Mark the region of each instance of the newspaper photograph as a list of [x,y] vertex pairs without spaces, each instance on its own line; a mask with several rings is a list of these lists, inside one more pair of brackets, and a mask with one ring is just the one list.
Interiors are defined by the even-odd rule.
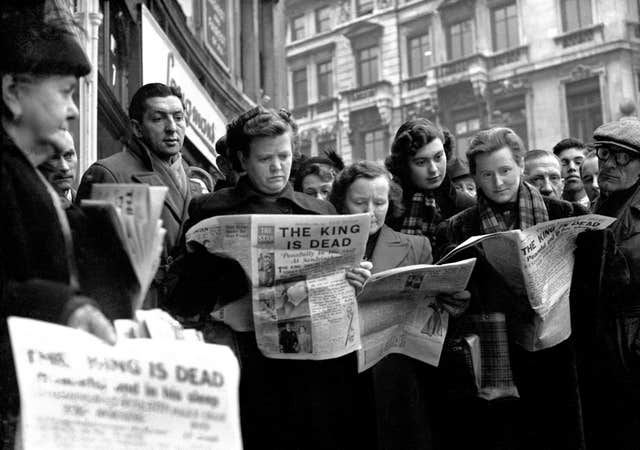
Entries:
[[515,295],[514,301],[520,301],[535,312],[533,323],[523,323],[514,328],[517,343],[531,352],[551,347],[567,339],[571,333],[569,309],[569,299],[574,263],[574,250],[577,235],[586,230],[603,230],[617,219],[605,216],[591,214],[582,216],[549,221],[524,230],[516,230],[471,237],[442,258],[440,262],[455,260],[455,255],[465,248],[481,244],[487,260],[507,283]]
[[98,449],[199,449],[242,450],[238,397],[239,381],[239,365],[231,350],[225,346],[182,340],[120,339],[114,347],[83,331],[55,324],[11,316],[8,321],[21,401],[20,429],[17,438],[24,450],[49,449],[73,450]]
[[187,243],[198,242],[210,252],[235,259],[241,264],[252,284],[251,313],[258,346],[266,357],[283,359],[308,359],[319,360],[339,357],[361,348],[358,311],[354,289],[346,280],[345,274],[348,269],[358,266],[364,254],[370,220],[368,214],[325,216],[299,215],[240,215],[209,218],[193,226],[187,233]]
[[366,371],[390,353],[400,353],[434,366],[438,365],[448,325],[448,313],[435,297],[442,293],[455,293],[465,289],[475,264],[475,258],[441,265],[416,265],[393,269],[373,275],[358,298],[362,347],[358,352],[358,372]]

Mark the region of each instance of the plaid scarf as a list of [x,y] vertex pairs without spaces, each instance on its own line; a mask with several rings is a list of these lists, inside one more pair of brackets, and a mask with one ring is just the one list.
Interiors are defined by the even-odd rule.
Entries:
[[404,220],[400,231],[405,234],[420,235],[427,236],[431,241],[435,234],[437,226],[442,220],[442,216],[441,211],[437,204],[433,191],[427,191],[423,192],[419,191],[412,195],[411,202]]
[[[514,229],[519,222],[519,229],[523,230],[535,225],[549,220],[547,209],[542,196],[536,188],[526,182],[521,182],[518,192],[518,220],[513,220]],[[482,190],[478,190],[478,209],[480,217],[482,234],[487,234],[497,232],[508,231],[510,228],[506,223],[503,216],[495,210],[491,203],[483,193]]]

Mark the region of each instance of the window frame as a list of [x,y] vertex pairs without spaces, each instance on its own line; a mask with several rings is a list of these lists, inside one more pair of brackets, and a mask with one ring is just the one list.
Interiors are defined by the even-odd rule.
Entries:
[[[407,51],[408,71],[409,77],[414,77],[425,73],[429,67],[433,66],[433,52],[431,44],[431,37],[428,28],[425,33],[419,34],[415,34],[407,36]],[[419,60],[419,70],[413,70],[417,68],[414,65],[416,61],[412,54],[413,49],[411,43],[416,40],[420,40],[417,48],[421,57]],[[427,50],[432,53],[428,56],[425,55],[426,51],[423,46],[422,39],[426,39]]]
[[[305,16],[306,15],[302,14],[291,18],[290,26],[291,28],[291,41],[297,41],[306,38],[306,29]],[[296,25],[299,20],[302,27],[297,27]]]
[[[490,15],[492,42],[492,48],[494,52],[498,52],[510,49],[518,46],[519,42],[519,20],[517,2],[515,1],[491,8]],[[505,11],[504,19],[499,22],[504,25],[505,39],[504,45],[499,45],[497,29],[498,29],[498,24],[496,20],[496,13],[499,11]],[[509,19],[512,18],[515,22],[514,36],[511,36],[510,32]],[[512,16],[507,16],[507,10],[512,7],[515,14]]]
[[[314,10],[315,24],[315,29],[316,35],[331,30],[331,8],[328,4],[323,6],[319,7]],[[327,28],[322,30],[322,26],[323,21],[327,23]],[[321,15],[323,12],[327,12],[327,16],[323,18]]]
[[[318,101],[322,101],[333,97],[333,63],[331,59],[327,60],[323,60],[316,63],[316,73],[317,91],[317,95]],[[324,96],[322,93],[321,84],[321,80],[325,78],[326,76],[326,92]],[[327,67],[327,70],[322,71],[323,67]]]
[[[603,122],[603,94],[599,76],[595,75],[586,79],[565,83],[565,97],[567,124],[569,133],[572,136],[587,142],[592,140],[592,133],[595,128]],[[588,102],[590,94],[597,94],[599,102]],[[578,122],[580,123],[577,127],[578,131],[574,125]]]
[[[378,44],[358,49],[356,54],[357,72],[357,78],[358,86],[361,87],[370,85],[380,81],[379,59],[380,57],[380,48]],[[371,50],[375,50],[375,55],[367,57],[367,59],[363,59],[363,53],[371,51]],[[364,79],[365,67],[368,67],[369,80],[365,84]]]
[[[593,5],[591,0],[559,0],[560,4],[561,25],[563,33],[567,33],[585,28],[594,24],[593,9]],[[576,14],[570,15],[567,14],[567,2],[575,2],[576,8]],[[571,27],[571,25],[568,21],[569,17],[575,18],[577,22],[575,27]],[[588,17],[583,17],[582,12],[588,15]],[[584,19],[586,22],[582,23]]]
[[[307,67],[305,66],[291,71],[292,87],[293,107],[296,108],[307,106],[309,103],[309,97],[308,78]],[[301,102],[302,98],[299,98],[299,91],[297,90],[299,86],[302,86],[304,80],[304,102]],[[302,74],[305,76],[298,80],[296,76],[298,74]]]
[[[474,39],[473,36],[473,18],[469,18],[450,23],[446,25],[447,56],[449,61],[464,58],[473,54]],[[453,51],[454,47],[453,43],[454,33],[453,35],[454,27],[461,27],[461,32],[454,35],[456,36],[460,36],[460,45],[458,49],[460,51],[460,55],[455,56]],[[465,44],[466,40],[464,38],[465,34],[462,26],[464,23],[469,25],[468,31],[469,39],[469,48],[467,52],[465,52]]]
[[366,15],[372,13],[374,9],[375,5],[375,4],[374,0],[356,0],[356,16],[358,17]]

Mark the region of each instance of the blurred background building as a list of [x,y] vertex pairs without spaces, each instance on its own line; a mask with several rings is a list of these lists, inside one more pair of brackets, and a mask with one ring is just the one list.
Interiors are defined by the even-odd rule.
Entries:
[[593,130],[604,121],[616,119],[622,114],[633,114],[640,90],[640,13],[638,0],[286,0],[286,62],[288,70],[288,103],[301,127],[303,152],[312,156],[326,149],[338,149],[346,161],[362,159],[382,160],[387,153],[395,130],[405,121],[413,117],[426,117],[450,129],[456,136],[458,154],[464,154],[470,137],[480,129],[495,125],[505,125],[514,129],[530,148],[550,148],[562,138],[570,136],[589,141]]

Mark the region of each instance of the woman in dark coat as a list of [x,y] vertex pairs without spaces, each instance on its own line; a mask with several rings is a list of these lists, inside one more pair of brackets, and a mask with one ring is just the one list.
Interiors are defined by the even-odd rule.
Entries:
[[[529,352],[513,342],[512,319],[526,320],[527,311],[516,311],[514,297],[505,283],[485,261],[480,252],[469,286],[472,295],[470,308],[459,318],[451,322],[447,339],[450,340],[460,336],[473,313],[488,317],[506,316],[507,330],[492,338],[502,338],[502,345],[489,345],[478,330],[470,331],[479,333],[482,360],[496,365],[495,377],[505,397],[495,400],[468,399],[460,402],[448,402],[442,418],[465,409],[465,433],[456,433],[460,424],[445,419],[442,424],[449,449],[464,448],[470,445],[476,448],[578,449],[584,447],[576,380],[574,356],[568,340],[538,352]],[[438,232],[439,243],[454,246],[472,236],[515,229],[524,229],[543,222],[584,213],[581,209],[570,203],[542,196],[534,187],[522,181],[524,147],[519,137],[509,128],[495,128],[481,132],[474,137],[467,152],[470,169],[478,187],[478,204],[452,217],[443,224]],[[520,398],[516,399],[514,395],[516,388]]]
[[[400,354],[390,354],[370,369],[360,375],[358,388],[363,397],[359,400],[357,416],[366,435],[374,435],[376,442],[366,448],[391,449],[405,448],[418,450],[437,448],[431,417],[438,414],[431,399],[433,390],[434,372],[438,369]],[[372,162],[360,161],[347,167],[338,176],[334,184],[330,198],[339,213],[348,214],[369,213],[371,220],[365,256],[373,265],[372,272],[376,273],[404,266],[432,263],[431,244],[425,236],[404,234],[395,231],[385,224],[386,219],[400,216],[403,212],[402,191],[384,168]],[[467,302],[469,294],[465,291],[447,299],[443,305],[449,313],[460,313]],[[359,312],[361,321],[367,320],[367,309],[362,305]]]
[[[252,325],[240,320],[241,316],[250,315],[251,301],[246,276],[238,263],[210,255],[205,251],[187,255],[185,268],[178,290],[174,310],[182,315],[216,310],[225,305],[224,324],[218,327],[215,342],[230,345],[235,351],[241,363],[240,406],[244,449],[281,449],[350,448],[357,445],[358,439],[351,425],[356,365],[354,355],[323,361],[268,359],[259,351]],[[227,127],[227,143],[235,170],[245,173],[234,188],[228,188],[194,199],[189,206],[189,222],[184,230],[204,219],[215,216],[237,214],[336,214],[331,204],[294,191],[289,183],[292,157],[297,135],[297,126],[286,110],[275,111],[257,107],[241,115]],[[370,263],[365,263],[347,273],[347,278],[356,289],[361,288],[369,275]]]

